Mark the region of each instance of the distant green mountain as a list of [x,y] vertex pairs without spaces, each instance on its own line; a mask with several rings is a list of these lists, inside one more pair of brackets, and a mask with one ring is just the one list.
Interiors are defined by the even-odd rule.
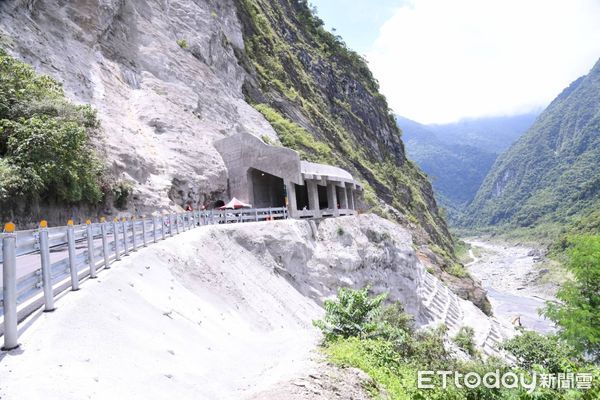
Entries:
[[451,124],[439,125],[425,125],[397,115],[397,121],[403,132],[403,137],[409,158],[413,159],[429,176],[432,181],[438,201],[447,210],[450,222],[456,221],[467,204],[472,200],[499,153],[504,150],[529,127],[535,118],[535,114],[527,114],[511,117],[501,117],[470,119]]
[[589,74],[576,80],[557,97],[538,118],[532,127],[503,154],[498,158],[466,212],[462,223],[471,226],[483,226],[503,224],[527,227],[545,222],[556,223],[565,223],[600,210],[600,61],[598,61]]

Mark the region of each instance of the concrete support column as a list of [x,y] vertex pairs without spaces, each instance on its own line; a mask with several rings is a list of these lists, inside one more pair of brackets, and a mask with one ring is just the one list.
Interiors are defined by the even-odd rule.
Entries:
[[349,209],[355,210],[354,191],[351,187],[348,187],[347,189],[348,205]]
[[287,200],[287,208],[289,212],[289,216],[292,218],[297,218],[297,205],[295,185],[292,181],[285,181],[286,188]]
[[320,217],[320,213],[319,200],[318,190],[316,181],[308,180],[305,183],[307,187],[308,197],[309,209],[315,212],[314,213],[315,217]]
[[333,210],[333,212],[335,216],[339,215],[337,200],[336,185],[332,182],[328,182],[327,185],[327,191],[328,209]]

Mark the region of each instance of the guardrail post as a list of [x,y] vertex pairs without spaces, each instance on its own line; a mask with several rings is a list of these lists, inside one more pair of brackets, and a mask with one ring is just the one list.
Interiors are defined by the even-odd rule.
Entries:
[[100,224],[102,240],[102,244],[104,263],[104,268],[106,269],[110,269],[110,265],[108,243],[106,225],[106,220],[103,216],[100,220]]
[[179,234],[180,232],[180,215],[176,213],[175,216],[175,220],[176,234]]
[[72,291],[79,291],[79,282],[77,264],[75,242],[74,229],[72,220],[67,220],[67,246],[69,262],[69,266],[71,279],[71,283]]
[[119,231],[118,226],[118,219],[115,217],[112,224],[113,226],[113,236],[115,248],[114,247],[115,255],[115,261],[116,261],[120,260],[119,243],[119,239],[118,235]]
[[147,247],[146,227],[146,223],[145,216],[142,215],[141,219],[142,223],[142,229],[143,243],[143,247]]
[[16,279],[16,242],[15,225],[12,223],[6,223],[4,229],[4,233],[2,237],[3,265],[3,301],[2,305],[4,314],[4,345],[1,350],[8,351],[19,347],[18,341],[17,318],[17,302]]
[[94,279],[97,277],[96,273],[96,269],[94,251],[94,237],[93,233],[91,220],[87,219],[86,222],[86,233],[87,239],[88,255],[88,259],[90,274],[90,279]]
[[123,217],[121,221],[122,231],[123,231],[124,249],[124,254],[126,257],[129,253],[128,247],[127,228],[127,221],[125,217]]
[[151,216],[152,222],[153,242],[156,243],[157,241],[157,233],[156,220],[156,216],[154,215]]
[[255,221],[258,222],[259,220],[258,216],[258,212],[256,208],[254,211]]
[[44,298],[45,305],[44,312],[50,312],[55,310],[52,286],[52,279],[50,265],[49,243],[48,239],[47,222],[48,221],[42,220],[39,225],[39,235],[40,253],[41,261],[42,279]]
[[169,236],[172,237],[174,236],[173,229],[173,222],[174,224],[173,218],[173,214],[169,214],[168,217],[168,221],[169,221],[168,225],[169,229]]
[[161,231],[162,239],[165,240],[166,238],[166,227],[165,216],[163,215],[160,216],[161,226]]
[[136,227],[135,229],[136,219],[134,215],[133,217],[131,217],[132,236],[132,251],[134,251],[134,253],[137,249],[136,229]]

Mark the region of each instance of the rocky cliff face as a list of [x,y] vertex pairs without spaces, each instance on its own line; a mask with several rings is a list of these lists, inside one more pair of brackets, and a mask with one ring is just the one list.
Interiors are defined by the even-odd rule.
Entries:
[[[48,74],[62,82],[68,97],[77,102],[88,103],[97,109],[103,132],[96,145],[115,181],[131,182],[133,188],[125,211],[138,214],[163,209],[177,209],[187,202],[205,204],[226,196],[227,174],[223,161],[213,145],[214,141],[240,131],[246,131],[268,141],[295,148],[307,159],[335,164],[348,169],[365,183],[367,203],[412,229],[416,244],[426,252],[428,246],[444,259],[444,266],[452,256],[452,239],[438,211],[431,186],[422,172],[406,158],[399,130],[365,62],[325,29],[304,1],[222,0],[84,0],[73,2],[42,0],[13,0],[0,3],[0,45],[14,56],[33,65],[38,72]],[[51,216],[48,207],[32,218],[44,217],[61,223],[75,212],[58,205]],[[104,210],[81,210],[81,215],[115,213],[109,192]]]

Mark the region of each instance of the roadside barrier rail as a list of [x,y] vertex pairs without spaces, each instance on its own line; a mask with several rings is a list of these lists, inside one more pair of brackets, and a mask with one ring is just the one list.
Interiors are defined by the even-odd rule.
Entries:
[[88,219],[85,224],[76,225],[69,221],[66,226],[48,227],[47,221],[41,221],[37,229],[16,231],[14,224],[8,223],[1,234],[0,261],[2,265],[0,303],[0,334],[4,334],[4,345],[1,350],[10,350],[18,347],[17,324],[43,305],[44,312],[55,311],[54,298],[69,288],[73,291],[79,290],[79,283],[84,279],[95,279],[99,270],[110,268],[110,264],[137,249],[186,231],[206,225],[263,221],[289,218],[286,207],[273,208],[197,211],[136,218],[115,218],[111,223],[102,218],[97,224]]

